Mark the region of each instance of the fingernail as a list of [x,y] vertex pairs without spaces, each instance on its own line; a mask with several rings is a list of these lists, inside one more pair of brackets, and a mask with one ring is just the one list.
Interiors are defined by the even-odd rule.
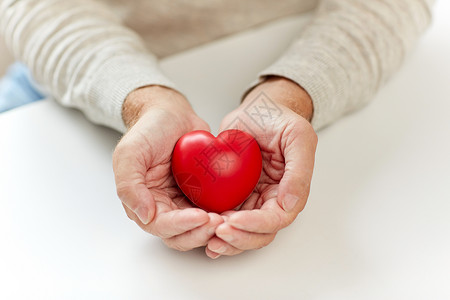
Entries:
[[134,211],[142,223],[146,225],[147,224],[148,224],[150,220],[149,219],[149,213],[147,207],[143,206],[140,206]]
[[215,259],[216,259],[220,257],[222,255],[218,254],[217,256],[213,257],[210,258]]
[[212,235],[216,233],[215,232],[216,228],[214,227],[212,227],[208,229],[207,233],[208,235]]
[[233,242],[234,238],[232,235],[226,234],[220,234],[222,235],[218,235],[218,237],[227,242],[229,242],[227,243]]
[[225,246],[221,246],[219,249],[215,250],[211,250],[211,251],[221,254],[225,252],[226,251],[226,247]]
[[286,194],[286,195],[283,200],[283,209],[287,212],[289,212],[293,210],[297,203],[299,199],[300,198],[292,194]]
[[207,223],[207,221],[198,221],[193,223],[194,225],[193,224],[194,228],[195,228],[199,227]]

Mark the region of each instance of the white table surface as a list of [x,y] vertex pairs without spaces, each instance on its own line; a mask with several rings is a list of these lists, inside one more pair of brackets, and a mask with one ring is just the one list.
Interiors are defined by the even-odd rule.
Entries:
[[[181,253],[166,248],[159,239],[146,234],[127,218],[116,195],[110,157],[119,135],[111,130],[91,124],[79,112],[63,108],[49,100],[37,103],[0,115],[0,299],[346,299],[450,299],[450,42],[449,2],[440,0],[437,5],[435,22],[397,74],[380,92],[372,104],[320,132],[316,166],[310,199],[305,209],[293,225],[281,232],[270,246],[234,257],[211,260],[205,256],[202,249]],[[217,130],[220,119],[237,104],[240,94],[256,73],[277,56],[299,30],[306,18],[288,19],[168,58],[162,62],[163,68],[190,98],[199,114]]]

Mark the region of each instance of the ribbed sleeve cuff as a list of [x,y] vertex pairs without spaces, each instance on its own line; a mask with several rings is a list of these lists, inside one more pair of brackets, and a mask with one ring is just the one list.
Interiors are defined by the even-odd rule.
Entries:
[[87,105],[93,109],[87,109],[87,115],[93,122],[113,128],[121,132],[125,132],[126,128],[122,118],[122,105],[128,94],[138,88],[150,85],[160,85],[175,89],[175,85],[167,78],[163,75],[158,66],[156,60],[153,56],[144,54],[125,54],[111,57],[102,63],[97,70],[93,71],[91,76],[89,76],[90,82],[87,93]]
[[300,38],[294,42],[284,55],[277,61],[259,74],[260,79],[269,75],[273,75],[285,77],[295,82],[305,89],[312,98],[314,109],[312,124],[315,129],[319,129],[329,124],[345,114],[362,107],[372,99],[376,92],[399,67],[405,55],[426,27],[430,19],[429,8],[426,2],[422,0],[412,1],[389,1],[334,1],[332,6],[324,1],[312,23],[303,30]]
[[[346,81],[347,75],[344,71],[340,72],[341,68],[333,58],[327,59],[327,53],[324,51],[320,53],[311,49],[299,52],[297,50],[301,47],[296,47],[297,51],[294,56],[288,52],[273,64],[258,74],[258,79],[251,83],[244,95],[246,95],[250,90],[263,81],[265,76],[278,76],[287,78],[295,82],[308,92],[313,102],[314,111],[311,123],[315,130],[322,128],[338,118],[342,114],[344,109],[342,101],[339,104],[339,99],[345,99],[345,93],[344,89],[345,83],[341,84],[341,81]],[[329,72],[332,68],[333,72]]]

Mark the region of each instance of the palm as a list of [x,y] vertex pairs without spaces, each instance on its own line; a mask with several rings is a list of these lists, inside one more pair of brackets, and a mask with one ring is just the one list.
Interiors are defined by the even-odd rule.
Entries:
[[[156,219],[165,215],[169,218],[167,214],[185,208],[193,207],[178,187],[172,175],[171,168],[171,157],[173,149],[178,139],[187,132],[198,129],[209,130],[208,124],[197,118],[192,120],[178,119],[170,112],[155,109],[142,116],[140,119],[122,139],[115,151],[116,163],[115,169],[117,186],[120,193],[123,184],[125,191],[134,197],[134,203],[128,202],[129,207],[124,207],[130,216],[129,209],[133,210],[144,204],[152,213],[151,219]],[[139,223],[141,227],[150,231],[154,224],[146,225]],[[120,198],[127,199],[127,193]]]
[[276,204],[278,192],[279,183],[284,173],[284,164],[283,157],[280,150],[275,147],[271,147],[271,145],[266,145],[258,141],[261,150],[262,158],[262,171],[260,179],[253,192],[240,208],[242,210],[260,209],[264,206]]
[[[260,148],[262,156],[262,171],[260,179],[252,193],[240,207],[239,210],[243,210],[260,209],[266,206],[272,205],[277,203],[278,188],[285,171],[285,165],[281,140],[283,137],[283,132],[278,128],[280,123],[267,123],[263,131],[257,124],[255,124],[240,108],[227,116],[222,123],[223,130],[232,128],[236,128],[249,133],[256,139]],[[231,120],[240,120],[237,122],[228,123]]]
[[[144,129],[143,140],[140,150],[141,159],[137,161],[143,162],[139,168],[145,172],[144,182],[154,199],[156,206],[156,215],[177,209],[193,207],[177,185],[172,174],[171,167],[171,161],[172,151],[178,139],[185,133],[192,129],[185,129],[184,124],[178,124],[172,120],[159,121],[170,124],[164,128],[161,128],[159,134],[155,134],[153,128],[150,126]],[[200,129],[205,130],[209,129],[205,123],[200,123],[195,125],[192,130]]]
[[260,179],[251,195],[247,199],[237,210],[224,212],[223,217],[225,222],[216,229],[216,238],[211,239],[206,250],[207,255],[214,258],[220,255],[234,255],[246,250],[261,248],[271,242],[279,230],[289,225],[303,208],[308,196],[314,161],[315,147],[317,143],[317,138],[311,126],[306,120],[287,108],[281,105],[279,107],[272,103],[278,110],[278,115],[262,114],[257,116],[272,116],[264,120],[263,124],[255,120],[252,108],[259,112],[268,103],[263,101],[254,101],[245,106],[240,107],[226,116],[222,123],[221,129],[224,130],[233,128],[248,132],[255,138],[260,147],[262,155],[262,170]]
[[[205,245],[214,234],[216,227],[224,221],[219,215],[206,212],[198,208],[194,208],[178,187],[173,177],[171,167],[172,152],[178,139],[186,133],[195,130],[209,130],[209,125],[198,117],[181,94],[171,92],[164,88],[150,86],[141,93],[137,90],[131,100],[130,111],[137,110],[133,105],[139,105],[139,101],[133,102],[133,99],[149,97],[151,103],[137,115],[131,114],[126,118],[131,127],[118,144],[113,154],[113,165],[117,190],[118,195],[129,218],[133,220],[145,231],[162,238],[165,244],[172,248],[180,250],[188,250]],[[128,115],[129,111],[124,109],[123,114]]]
[[[156,204],[156,214],[162,213],[177,209],[192,207],[191,203],[186,198],[177,185],[172,174],[170,161],[168,161],[149,167],[145,177],[145,183],[150,192],[153,196]],[[170,160],[170,154],[166,157]]]

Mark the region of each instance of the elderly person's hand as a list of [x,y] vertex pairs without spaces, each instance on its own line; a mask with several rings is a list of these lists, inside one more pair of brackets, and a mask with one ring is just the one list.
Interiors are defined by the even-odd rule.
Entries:
[[177,141],[183,134],[195,130],[209,130],[209,126],[197,116],[188,102],[181,94],[171,89],[159,86],[150,86],[133,91],[127,98],[123,107],[123,118],[128,130],[118,144],[113,155],[113,166],[118,195],[129,218],[133,220],[144,230],[154,235],[161,237],[169,247],[184,251],[206,245],[209,240],[215,233],[217,226],[223,222],[223,218],[214,213],[208,213],[198,208],[193,207],[178,187],[172,175],[171,166],[171,155]]
[[302,88],[292,81],[278,77],[266,80],[251,91],[246,97],[240,107],[226,116],[221,125],[221,130],[236,128],[249,133],[256,139],[261,149],[263,160],[263,168],[261,177],[254,191],[238,210],[223,212],[224,223],[219,225],[216,230],[216,236],[209,241],[206,250],[206,254],[213,259],[223,255],[235,255],[245,250],[256,249],[266,246],[272,241],[279,230],[291,224],[305,206],[309,193],[314,164],[317,141],[317,137],[309,121],[312,115],[312,103],[310,97]]

